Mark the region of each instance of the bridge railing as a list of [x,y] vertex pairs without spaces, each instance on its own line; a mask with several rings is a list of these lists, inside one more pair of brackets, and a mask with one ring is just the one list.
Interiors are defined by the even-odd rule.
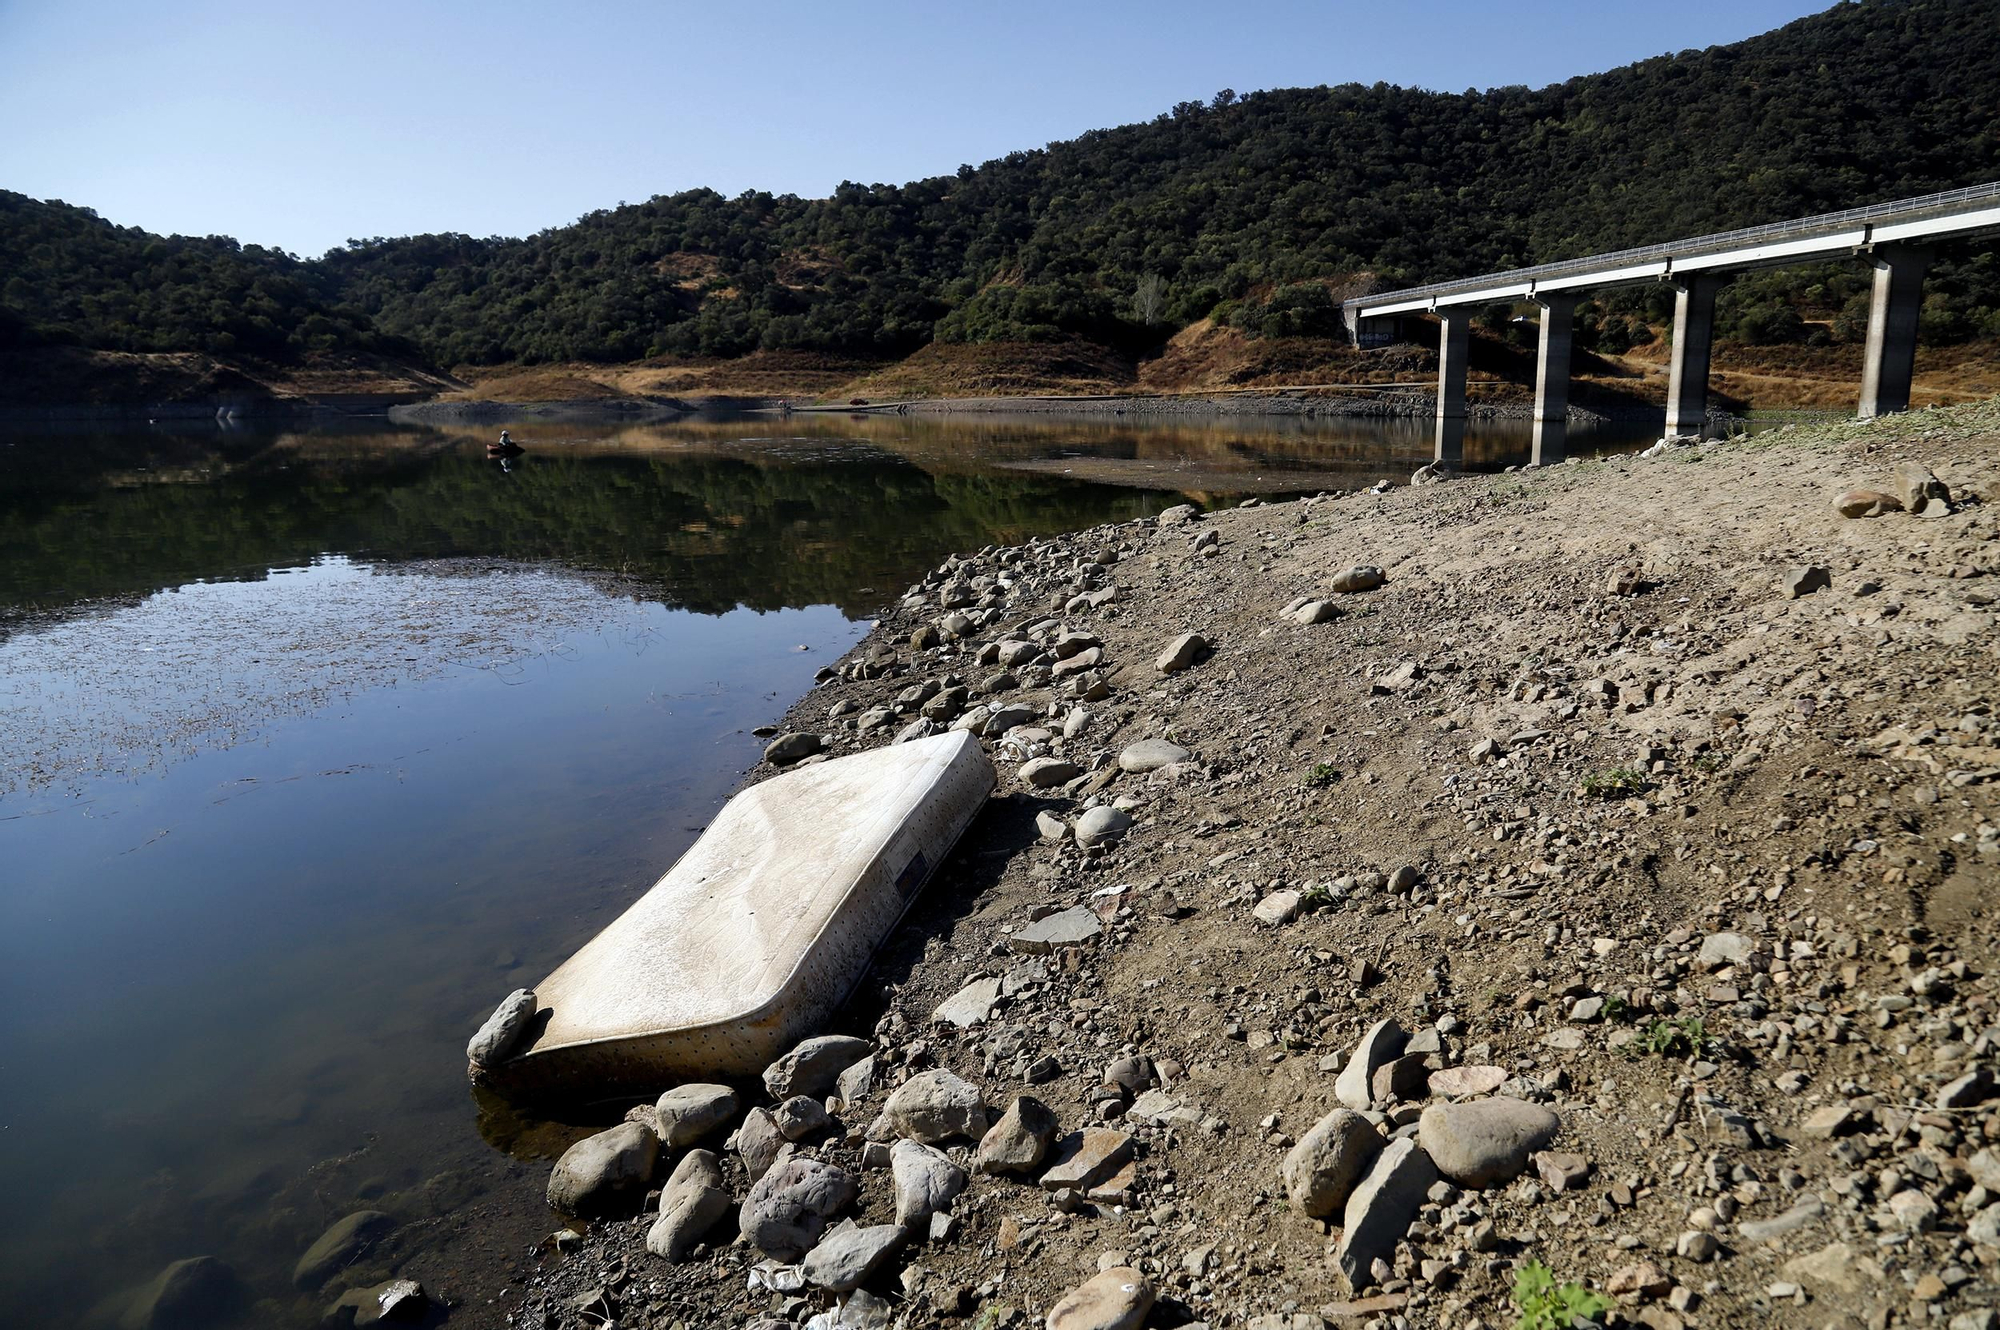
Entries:
[[1511,284],[1546,277],[1568,276],[1657,259],[1685,257],[1718,249],[1842,230],[1856,225],[1889,220],[1917,220],[1930,213],[1949,213],[1970,204],[2000,199],[2000,181],[1910,198],[1859,207],[1836,212],[1505,271],[1375,294],[1343,302],[1348,307],[1394,303],[1450,294],[1493,284]]

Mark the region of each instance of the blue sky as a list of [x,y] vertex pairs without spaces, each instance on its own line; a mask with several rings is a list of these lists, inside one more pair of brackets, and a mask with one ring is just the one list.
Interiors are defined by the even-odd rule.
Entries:
[[1740,40],[1824,7],[1809,0],[1681,0],[1681,4],[1465,0],[1052,3],[791,3],[481,3],[355,0],[340,4],[228,0],[0,0],[0,188],[92,207],[111,220],[163,232],[220,233],[313,255],[352,237],[438,231],[518,235],[565,223],[590,210],[697,186],[823,196],[842,180],[905,181],[1151,115],[1215,92],[1379,80],[1446,90],[1550,82],[1675,50]]

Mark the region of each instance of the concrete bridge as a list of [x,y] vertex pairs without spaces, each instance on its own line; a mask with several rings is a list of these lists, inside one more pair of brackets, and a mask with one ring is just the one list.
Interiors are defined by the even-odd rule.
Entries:
[[1859,413],[1864,418],[1908,409],[1923,281],[1936,241],[2000,232],[2000,181],[1901,201],[1357,298],[1344,303],[1345,320],[1357,346],[1380,345],[1394,339],[1398,316],[1434,314],[1441,324],[1435,458],[1452,464],[1462,462],[1469,324],[1476,309],[1500,303],[1533,302],[1541,307],[1532,460],[1541,465],[1565,458],[1573,311],[1582,293],[1664,282],[1676,289],[1666,433],[1699,433],[1706,414],[1715,296],[1732,274],[1854,255],[1873,264],[1874,276]]

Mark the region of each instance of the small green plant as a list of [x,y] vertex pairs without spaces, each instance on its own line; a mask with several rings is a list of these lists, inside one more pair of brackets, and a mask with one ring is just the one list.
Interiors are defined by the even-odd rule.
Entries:
[[1326,788],[1340,779],[1340,772],[1331,764],[1322,762],[1315,765],[1303,780],[1304,787],[1312,789]]
[[1603,1019],[1611,1023],[1624,1023],[1633,1021],[1635,1014],[1627,1001],[1614,995],[1606,998],[1602,1010]]
[[1632,1047],[1636,1056],[1649,1054],[1662,1057],[1683,1056],[1692,1061],[1702,1056],[1710,1042],[1703,1023],[1699,1017],[1657,1018],[1644,1029],[1639,1040]]
[[1325,883],[1313,883],[1301,894],[1301,906],[1307,910],[1315,910],[1328,907],[1334,902],[1330,888]]
[[1613,1304],[1608,1297],[1573,1281],[1557,1284],[1551,1271],[1538,1260],[1531,1260],[1518,1271],[1511,1298],[1521,1313],[1514,1330],[1570,1330],[1577,1320],[1593,1321],[1611,1308]]
[[1634,797],[1652,788],[1651,784],[1643,774],[1632,768],[1618,767],[1585,776],[1582,782],[1583,792],[1588,796],[1608,800]]
[[1706,752],[1696,756],[1691,764],[1696,770],[1705,774],[1710,774],[1721,769],[1727,764],[1727,760],[1723,754],[1716,752]]

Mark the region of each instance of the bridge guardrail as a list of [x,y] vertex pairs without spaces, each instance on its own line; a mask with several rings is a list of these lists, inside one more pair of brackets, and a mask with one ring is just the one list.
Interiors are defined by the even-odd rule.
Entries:
[[1576,274],[1653,259],[1684,257],[1715,249],[1760,241],[1794,238],[1820,232],[1835,232],[1861,223],[1918,220],[1930,213],[1948,214],[1968,204],[2000,199],[2000,180],[1917,197],[1858,207],[1836,212],[1561,261],[1375,294],[1343,302],[1346,307],[1403,302],[1489,285]]

